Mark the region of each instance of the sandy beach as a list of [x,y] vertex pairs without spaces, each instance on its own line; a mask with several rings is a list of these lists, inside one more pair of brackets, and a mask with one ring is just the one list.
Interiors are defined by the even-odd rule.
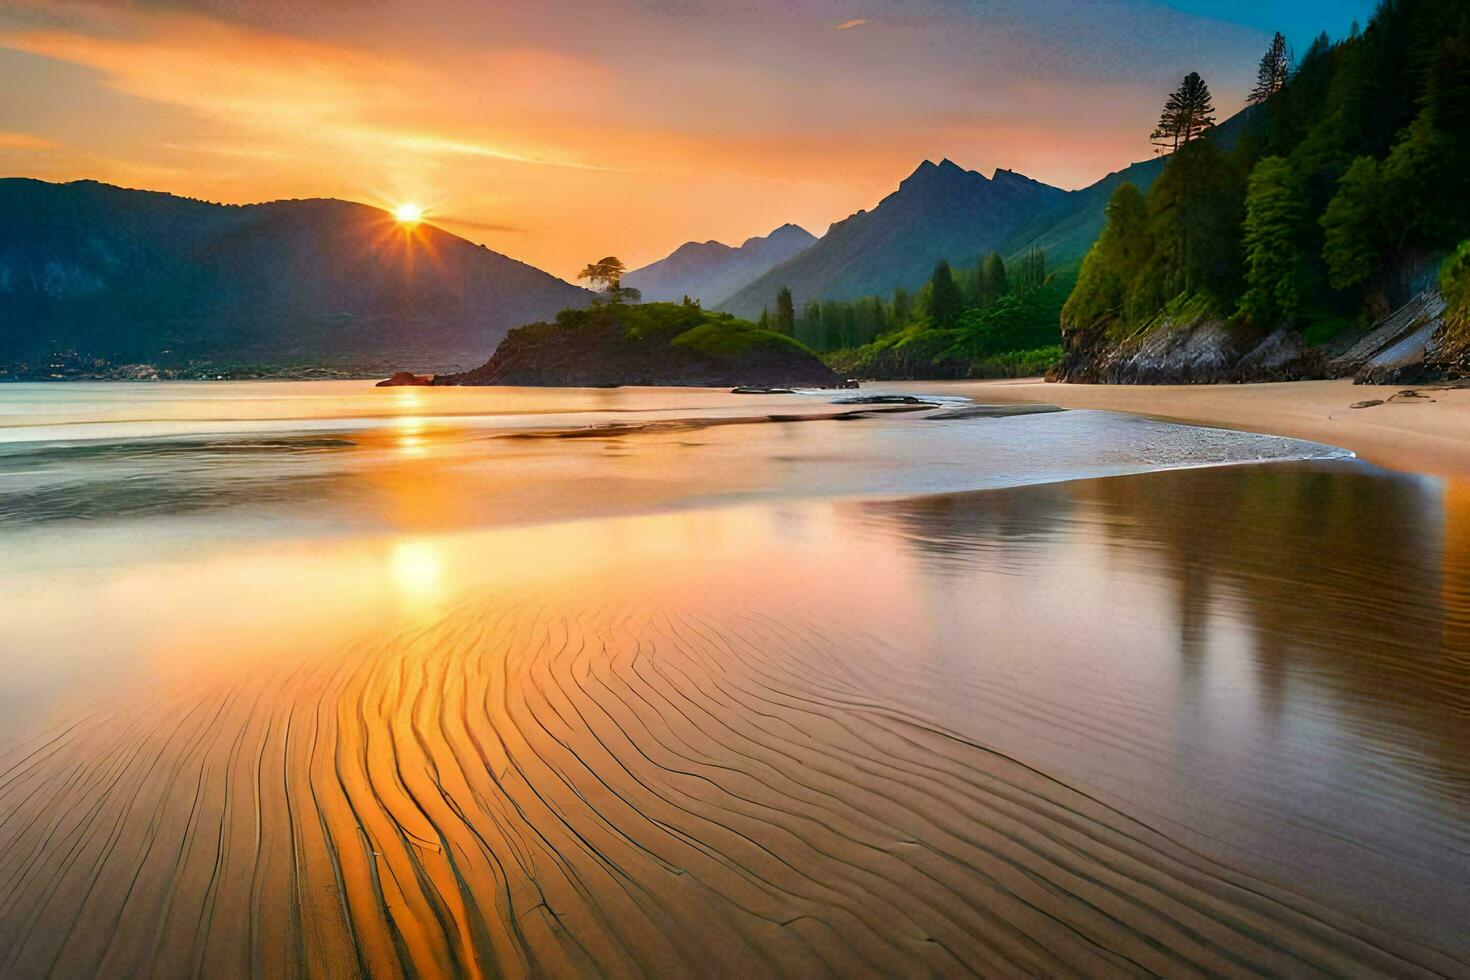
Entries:
[[[1163,419],[1276,434],[1328,443],[1349,449],[1372,463],[1408,472],[1455,477],[1470,476],[1470,387],[1354,385],[1349,379],[1265,384],[1164,386],[1049,384],[1035,378],[999,381],[907,384],[899,388],[954,391],[986,403],[1041,402],[1069,408],[1085,408],[1134,413]],[[1384,404],[1354,409],[1352,404],[1381,399]],[[1424,397],[1403,397],[1398,393],[1413,390]]]
[[[0,976],[287,975],[918,976],[1465,975],[1470,841],[1470,497],[1463,481],[1419,478],[1371,466],[1317,443],[1081,410],[998,417],[857,411],[834,394],[747,396],[692,390],[373,390],[360,384],[9,387],[0,457],[0,857]],[[1010,384],[915,387],[993,402],[1171,394]],[[1174,393],[1177,407],[1223,398],[1211,423],[1266,428],[1272,411],[1240,413],[1237,389]],[[1380,409],[1428,418],[1455,401]],[[1319,386],[1322,405],[1362,390]]]

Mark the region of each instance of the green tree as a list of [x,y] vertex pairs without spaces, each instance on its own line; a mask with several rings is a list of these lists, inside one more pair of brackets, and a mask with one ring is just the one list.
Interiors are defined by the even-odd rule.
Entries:
[[1250,105],[1257,105],[1265,103],[1284,87],[1289,77],[1290,65],[1284,36],[1277,31],[1269,48],[1262,58],[1258,68],[1257,82],[1247,100]]
[[814,349],[819,349],[823,346],[824,330],[822,322],[822,311],[821,304],[815,300],[811,300],[804,306],[802,315],[797,324],[797,337],[801,342]]
[[620,302],[626,299],[641,299],[641,294],[635,296],[636,290],[624,290],[620,283],[627,270],[625,266],[616,256],[608,256],[594,263],[590,263],[578,274],[577,278],[587,280],[594,285],[600,283],[604,285],[609,298],[614,302]]
[[784,285],[777,293],[777,307],[774,327],[777,332],[791,336],[795,336],[795,310],[791,290]]
[[1258,162],[1249,179],[1246,206],[1244,252],[1246,290],[1241,301],[1241,311],[1257,324],[1268,325],[1290,322],[1299,314],[1303,289],[1303,257],[1301,243],[1307,220],[1306,204],[1297,179],[1289,163],[1281,157],[1267,157]]
[[1364,283],[1375,273],[1385,248],[1384,191],[1379,164],[1370,157],[1357,157],[1339,183],[1338,188],[1320,220],[1325,236],[1323,255],[1331,287],[1341,290]]
[[942,329],[950,328],[965,309],[963,294],[955,280],[949,263],[942,259],[936,266],[930,281],[931,291],[929,306],[929,312],[935,326]]
[[1204,135],[1215,125],[1212,97],[1207,85],[1196,71],[1185,76],[1180,85],[1168,98],[1158,124],[1150,138],[1161,153],[1166,149],[1172,152]]
[[761,329],[766,330],[771,329],[771,322],[768,307],[763,309],[757,324]]
[[1125,182],[1115,189],[1105,210],[1105,225],[1098,239],[1084,258],[1077,282],[1062,311],[1061,322],[1068,330],[1089,328],[1102,321],[1123,315],[1132,284],[1152,252],[1152,242],[1148,228],[1147,207],[1144,196],[1132,182]]
[[913,312],[913,301],[909,291],[900,287],[894,290],[890,306],[891,310],[890,322],[896,328],[907,326],[912,322]]
[[991,251],[984,258],[979,266],[977,306],[982,309],[988,307],[1008,292],[1007,269],[1001,256],[996,251]]
[[1046,271],[1045,252],[1033,245],[1012,269],[1012,281],[1015,291],[1026,292],[1040,288],[1045,283]]
[[1129,301],[1135,316],[1151,314],[1174,297],[1204,295],[1232,305],[1238,287],[1240,238],[1243,220],[1244,189],[1237,165],[1209,140],[1195,140],[1182,146],[1170,159],[1148,194],[1149,230],[1154,246],[1149,264],[1141,274],[1140,289],[1134,289]]
[[1383,189],[1392,202],[1392,210],[1386,214],[1391,246],[1401,249],[1415,244],[1437,250],[1456,245],[1470,230],[1470,34],[1446,40],[1434,58],[1427,76],[1422,109],[1412,123],[1399,135],[1391,152],[1381,166]]

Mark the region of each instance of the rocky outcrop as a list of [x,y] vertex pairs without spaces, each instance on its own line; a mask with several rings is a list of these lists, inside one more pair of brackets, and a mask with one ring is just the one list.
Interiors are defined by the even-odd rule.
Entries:
[[1449,323],[1445,322],[1436,330],[1425,350],[1425,366],[1443,377],[1454,379],[1470,378],[1470,335],[1463,331],[1453,332]]
[[432,385],[434,380],[433,375],[418,375],[405,371],[401,371],[393,374],[390,378],[377,382],[376,387],[417,386],[425,386]]
[[1348,337],[1325,348],[1309,348],[1297,332],[1279,330],[1263,337],[1238,331],[1215,318],[1179,324],[1164,321],[1122,339],[1101,328],[1067,335],[1064,359],[1049,376],[1054,380],[1087,383],[1138,384],[1178,384],[1279,381],[1351,377],[1362,384],[1408,384],[1470,374],[1470,340],[1453,337],[1445,325],[1445,301],[1435,288],[1419,293],[1365,333]]
[[1203,384],[1229,382],[1294,380],[1322,376],[1320,361],[1293,332],[1277,331],[1264,337],[1239,334],[1218,320],[1208,319],[1181,325],[1164,322],[1126,338],[1112,339],[1100,333],[1090,338],[1072,337],[1061,363],[1051,376],[1054,380],[1085,383],[1130,384]]
[[1426,363],[1426,349],[1433,336],[1442,324],[1445,304],[1437,290],[1427,290],[1415,296],[1326,362],[1327,373],[1332,377],[1353,377],[1361,383],[1384,384],[1410,383],[1434,379],[1439,373]]

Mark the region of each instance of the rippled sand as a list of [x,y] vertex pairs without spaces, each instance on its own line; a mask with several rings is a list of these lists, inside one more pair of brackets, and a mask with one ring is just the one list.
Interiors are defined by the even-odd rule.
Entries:
[[[418,488],[369,431],[322,457],[285,447],[249,450],[274,466],[280,493],[255,503],[230,493],[215,447],[122,461],[151,494],[81,495],[95,457],[47,456],[28,477],[75,491],[67,510],[17,504],[0,525],[23,569],[0,573],[10,719],[0,731],[0,975],[554,973],[1463,975],[1470,971],[1470,750],[1470,498],[1461,486],[1403,478],[1343,460],[1184,470],[949,495],[863,500],[816,496],[810,471],[776,477],[790,439],[826,446],[836,483],[865,443],[906,442],[920,480],[941,484],[945,457],[902,435],[917,419],[803,423],[778,436],[730,425],[700,431],[703,453],[674,449],[689,431],[621,434],[579,453],[550,479],[561,507],[589,475],[690,458],[655,512],[502,526],[500,456],[465,473],[466,440],[456,429],[415,447],[437,481]],[[1036,446],[1050,446],[1047,426],[1092,424],[1064,414],[1030,420]],[[727,476],[702,460],[739,453],[746,466]],[[1157,454],[1178,434],[1162,427],[1140,444]],[[166,498],[192,489],[197,507],[170,513]],[[327,533],[326,505],[354,531]],[[769,501],[749,487],[786,487]]]

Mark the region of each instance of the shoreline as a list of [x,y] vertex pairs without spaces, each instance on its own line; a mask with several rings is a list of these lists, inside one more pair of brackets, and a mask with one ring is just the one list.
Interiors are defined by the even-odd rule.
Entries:
[[[1045,382],[1039,379],[1006,379],[988,381],[906,382],[893,385],[894,390],[916,393],[962,394],[981,404],[1047,403],[1070,409],[1093,409],[1129,413],[1163,420],[1249,431],[1315,441],[1349,450],[1365,461],[1392,469],[1435,477],[1470,478],[1470,388],[1440,388],[1435,385],[1361,386],[1348,379],[1224,385],[1092,385]],[[1383,398],[1385,404],[1353,409],[1354,402]],[[1424,398],[1392,397],[1403,391],[1420,391]]]

